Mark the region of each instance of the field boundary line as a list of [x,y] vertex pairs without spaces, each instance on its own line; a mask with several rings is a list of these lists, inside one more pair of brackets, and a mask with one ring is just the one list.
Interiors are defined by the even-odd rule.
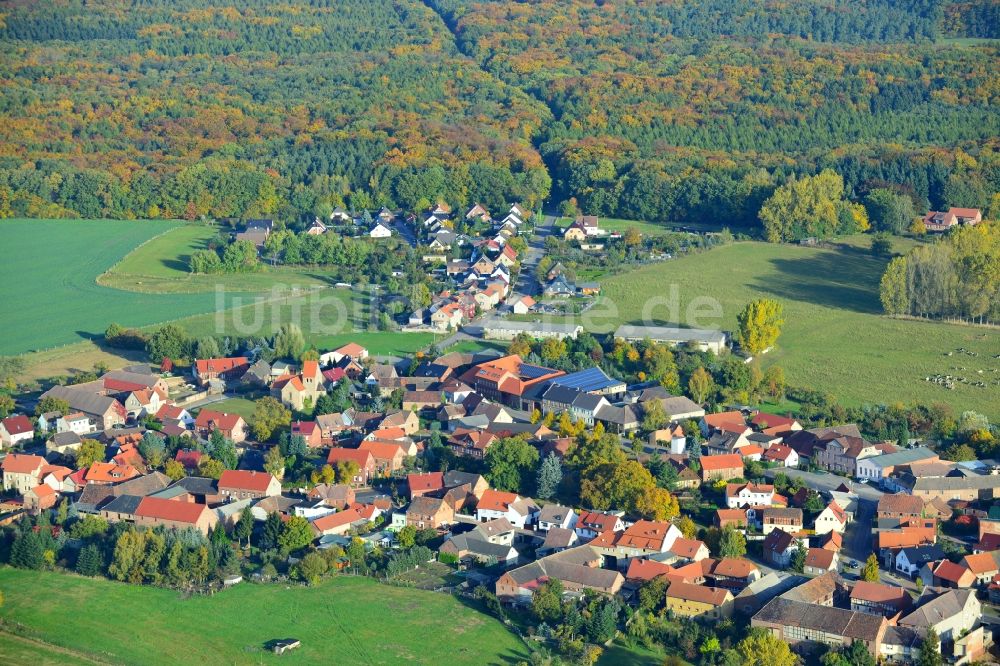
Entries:
[[1,634],[15,641],[31,645],[43,647],[57,653],[71,656],[94,664],[105,665],[109,665],[113,663],[104,661],[85,653],[36,638],[22,635],[9,631],[5,628],[0,628],[0,634]]

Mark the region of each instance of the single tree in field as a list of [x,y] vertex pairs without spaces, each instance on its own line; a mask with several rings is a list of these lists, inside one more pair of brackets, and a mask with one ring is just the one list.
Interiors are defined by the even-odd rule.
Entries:
[[772,299],[757,299],[747,304],[738,316],[738,325],[737,336],[739,344],[750,356],[756,356],[765,350],[774,345],[779,336],[784,322],[782,318],[783,307],[780,303]]
[[879,582],[879,562],[877,556],[872,552],[868,557],[861,571],[861,576],[864,581],[871,582]]

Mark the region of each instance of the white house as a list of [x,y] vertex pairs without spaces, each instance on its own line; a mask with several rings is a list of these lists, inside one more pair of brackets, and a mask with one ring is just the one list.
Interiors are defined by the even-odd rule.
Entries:
[[940,640],[948,642],[958,639],[965,631],[970,630],[980,621],[982,610],[981,604],[976,597],[975,589],[959,589],[943,590],[939,588],[926,588],[922,597],[935,596],[930,600],[919,604],[915,610],[898,621],[899,627],[908,627],[923,635],[930,627],[935,630]]
[[836,501],[832,501],[815,519],[815,533],[819,535],[831,532],[843,533],[849,521],[847,513],[838,505]]
[[390,228],[381,222],[379,222],[369,231],[368,235],[373,238],[386,238],[391,237],[392,231]]
[[766,484],[746,483],[744,484],[727,484],[726,491],[726,499],[727,507],[731,509],[747,506],[771,506],[774,498],[774,485]]
[[486,522],[499,518],[506,518],[514,526],[522,529],[528,524],[534,523],[541,510],[531,498],[521,498],[517,494],[487,489],[477,504],[477,521]]
[[73,432],[79,435],[84,435],[96,432],[97,428],[96,426],[87,415],[81,412],[75,412],[61,417],[57,420],[56,427],[57,432],[64,432],[68,431]]
[[11,447],[21,442],[33,440],[34,434],[34,424],[27,416],[21,415],[7,417],[0,422],[0,441],[4,446]]
[[556,504],[549,504],[542,508],[538,516],[538,530],[546,532],[555,527],[573,530],[577,524],[578,520],[578,516],[572,508],[563,506]]

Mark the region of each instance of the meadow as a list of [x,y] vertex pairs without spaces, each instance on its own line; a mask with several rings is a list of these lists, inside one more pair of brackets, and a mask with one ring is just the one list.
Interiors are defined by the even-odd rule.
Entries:
[[[184,599],[175,591],[129,585],[63,574],[2,568],[0,572],[0,587],[7,597],[1,610],[2,628],[102,662],[129,664],[206,663],[252,664],[270,662],[288,664],[323,663],[358,663],[379,664],[416,663],[470,665],[513,663],[527,658],[527,650],[502,624],[447,595],[384,585],[367,578],[337,577],[311,587],[243,584],[217,594]],[[265,642],[288,636],[302,640],[302,647],[278,658],[264,649]],[[79,612],[87,607],[101,612]],[[1,647],[15,639],[3,639]]]
[[6,311],[4,336],[0,336],[0,354],[15,354],[69,344],[101,334],[112,321],[128,326],[141,326],[214,310],[215,294],[145,294],[114,289],[98,285],[95,280],[110,265],[114,264],[140,244],[177,226],[177,222],[163,221],[80,220],[43,220],[13,219],[0,222],[0,247],[4,248],[4,260],[0,265],[0,299]]
[[[829,249],[747,242],[737,243],[702,253],[652,265],[609,278],[601,284],[603,291],[588,329],[608,333],[621,323],[643,324],[645,308],[661,303],[648,311],[649,324],[677,323],[735,330],[737,314],[748,301],[765,295],[783,303],[785,324],[776,349],[763,357],[763,365],[778,364],[783,367],[790,384],[829,392],[845,404],[946,401],[959,411],[971,409],[1000,418],[1000,389],[996,385],[982,388],[960,382],[953,391],[924,380],[938,373],[965,376],[970,379],[1000,379],[994,369],[1000,368],[1000,334],[997,330],[926,321],[892,319],[882,316],[877,287],[887,259],[873,257],[858,239]],[[721,317],[704,317],[700,322],[687,319],[686,310],[696,299],[721,306]],[[898,252],[913,242],[896,242]],[[668,306],[676,292],[676,312]],[[957,351],[962,347],[976,356]]]

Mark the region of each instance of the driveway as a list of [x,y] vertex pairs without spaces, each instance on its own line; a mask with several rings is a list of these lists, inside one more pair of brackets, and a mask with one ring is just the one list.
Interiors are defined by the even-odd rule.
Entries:
[[544,216],[541,222],[536,225],[534,232],[528,244],[528,248],[521,262],[521,269],[513,291],[524,295],[535,296],[541,294],[541,286],[536,277],[535,271],[539,262],[545,253],[545,242],[554,229],[555,216]]

